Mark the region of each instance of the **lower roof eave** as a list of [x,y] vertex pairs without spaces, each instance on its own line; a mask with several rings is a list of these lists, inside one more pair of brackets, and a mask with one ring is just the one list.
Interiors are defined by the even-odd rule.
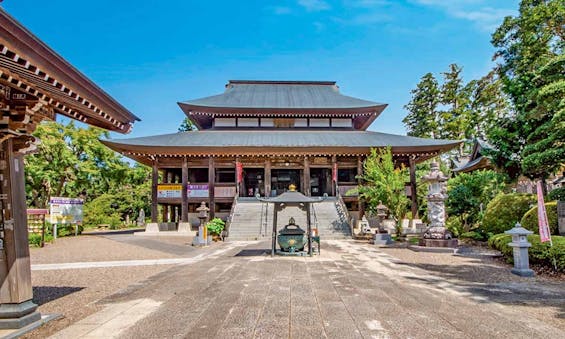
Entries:
[[[334,155],[345,156],[365,156],[369,154],[372,147],[348,147],[344,146],[338,147],[261,147],[236,146],[210,147],[203,146],[201,147],[175,147],[153,146],[125,145],[105,140],[100,140],[108,147],[130,158],[147,165],[151,165],[155,159],[163,157],[168,158],[179,158],[186,157],[190,158],[209,157],[229,157],[238,156],[261,157],[290,156],[330,156]],[[405,157],[413,157],[417,163],[434,157],[453,148],[457,147],[459,143],[437,146],[414,146],[410,147],[392,146],[393,155]]]

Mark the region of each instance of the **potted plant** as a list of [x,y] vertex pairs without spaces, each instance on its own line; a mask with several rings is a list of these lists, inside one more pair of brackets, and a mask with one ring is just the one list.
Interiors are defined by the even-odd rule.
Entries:
[[213,218],[215,219],[210,220],[206,225],[208,233],[211,235],[213,240],[218,242],[221,238],[221,234],[224,229],[225,225],[225,223],[222,219],[218,218]]

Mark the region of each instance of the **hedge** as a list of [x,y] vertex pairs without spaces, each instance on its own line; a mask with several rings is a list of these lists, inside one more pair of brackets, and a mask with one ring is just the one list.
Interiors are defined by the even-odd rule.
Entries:
[[[529,260],[532,265],[537,265],[546,267],[555,270],[554,263],[554,258],[558,272],[565,273],[565,237],[561,236],[552,236],[553,245],[551,248],[549,242],[541,243],[539,235],[529,235],[528,240],[532,245],[529,249]],[[512,241],[511,235],[505,234],[497,234],[488,239],[488,243],[489,247],[499,250],[509,262],[513,262],[513,248],[507,245]]]
[[554,189],[548,193],[548,199],[551,200],[565,201],[565,187],[562,187]]
[[536,201],[536,196],[531,194],[512,193],[508,194],[501,194],[495,197],[487,206],[481,227],[485,233],[489,233],[498,234],[510,229],[518,222],[522,219],[523,215],[529,210]]
[[[539,233],[538,218],[537,214],[538,210],[537,205],[525,213],[520,222],[523,227],[535,233]],[[551,234],[558,235],[559,233],[558,228],[557,201],[549,202],[545,203],[546,211],[550,228]]]

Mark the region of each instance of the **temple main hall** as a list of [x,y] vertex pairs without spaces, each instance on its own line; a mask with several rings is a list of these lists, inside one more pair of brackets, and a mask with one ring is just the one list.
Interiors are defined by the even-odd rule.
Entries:
[[411,197],[413,216],[417,211],[415,164],[438,155],[457,146],[460,141],[419,138],[376,132],[366,130],[388,105],[343,95],[335,81],[266,81],[232,80],[225,85],[224,93],[177,103],[198,130],[119,140],[103,140],[104,144],[121,154],[153,168],[152,195],[152,222],[199,224],[196,209],[203,201],[210,207],[211,217],[219,217],[229,221],[231,237],[239,234],[244,239],[271,235],[266,229],[271,213],[256,197],[276,197],[286,191],[292,183],[305,196],[327,196],[325,204],[315,204],[319,210],[313,212],[318,228],[350,236],[352,224],[364,214],[363,202],[351,191],[358,185],[358,175],[363,171],[363,161],[370,153],[371,148],[391,147],[394,160],[398,166],[402,164],[411,170],[406,192]]

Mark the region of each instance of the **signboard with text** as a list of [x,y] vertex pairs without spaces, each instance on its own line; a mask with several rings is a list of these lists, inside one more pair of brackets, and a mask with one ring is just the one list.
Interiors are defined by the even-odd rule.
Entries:
[[157,190],[157,197],[160,198],[182,198],[182,184],[159,184]]
[[189,184],[188,187],[188,197],[191,198],[205,198],[209,197],[209,189],[208,184]]
[[76,223],[80,224],[83,220],[83,199],[76,198],[58,197],[51,197],[49,201],[50,213],[50,223],[55,224],[72,224]]

